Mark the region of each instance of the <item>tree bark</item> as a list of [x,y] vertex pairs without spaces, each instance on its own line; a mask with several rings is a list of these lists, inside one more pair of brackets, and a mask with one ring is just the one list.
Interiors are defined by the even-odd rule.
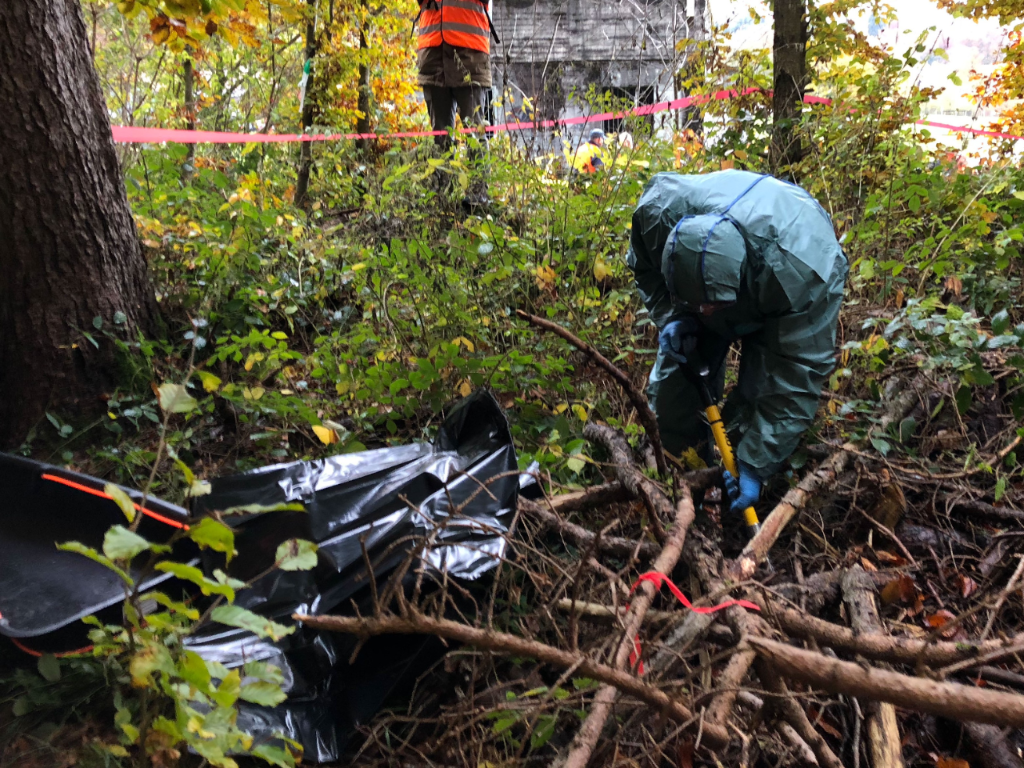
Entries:
[[802,146],[796,126],[800,119],[804,90],[807,84],[806,45],[807,41],[807,11],[806,0],[774,0],[774,30],[773,53],[774,78],[772,156],[774,166],[787,165],[800,161],[802,154]]
[[102,318],[103,327],[132,335],[151,329],[156,307],[116,155],[106,107],[90,54],[84,20],[78,0],[38,0],[0,3],[0,108],[4,118],[0,125],[0,267],[0,448],[17,446],[47,410],[64,411],[74,420],[102,407],[100,396],[112,388],[115,349],[94,326],[94,318]]
[[[187,130],[196,130],[196,103],[194,89],[194,68],[191,55],[187,54],[183,63],[183,77],[184,105]],[[189,183],[194,172],[195,154],[195,143],[187,145],[187,151],[185,159],[181,167],[181,176],[183,183]]]
[[[314,104],[311,94],[315,74],[312,65],[317,49],[315,33],[316,5],[316,0],[307,0],[309,18],[306,27],[306,43],[305,50],[306,60],[310,65],[306,79],[301,117],[301,131],[304,135],[313,124],[314,110]],[[300,146],[300,154],[294,201],[297,207],[304,208],[307,203],[309,181],[312,165],[312,143],[308,141],[301,141]]]
[[[356,133],[366,134],[371,132],[370,112],[372,107],[372,90],[369,63],[369,48],[364,25],[368,23],[369,15],[368,5],[365,1],[361,3],[362,9],[362,19],[360,23],[359,38],[359,52],[357,108],[360,114],[356,122]],[[370,146],[370,140],[360,139],[355,142],[359,152],[364,153]]]

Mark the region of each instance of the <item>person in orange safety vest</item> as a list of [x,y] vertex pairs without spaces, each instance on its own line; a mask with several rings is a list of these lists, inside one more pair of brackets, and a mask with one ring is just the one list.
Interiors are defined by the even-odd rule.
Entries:
[[[486,126],[485,108],[492,83],[490,60],[490,41],[492,36],[497,41],[490,18],[486,0],[421,0],[418,20],[418,82],[422,89],[433,131],[450,131],[458,114],[466,126]],[[435,136],[435,143],[442,151],[451,148],[451,136]],[[473,190],[467,198],[481,198],[478,203],[485,203],[486,188]],[[481,137],[484,142],[487,138],[484,132]]]

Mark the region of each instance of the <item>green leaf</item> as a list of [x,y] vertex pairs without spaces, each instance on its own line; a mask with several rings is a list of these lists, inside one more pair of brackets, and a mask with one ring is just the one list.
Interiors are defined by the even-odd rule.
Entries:
[[204,595],[209,596],[213,594],[222,595],[230,602],[234,601],[235,589],[228,585],[208,579],[198,568],[186,564],[168,561],[164,561],[156,564],[156,570],[171,573],[179,578],[196,584]]
[[1002,499],[1005,493],[1007,485],[1007,481],[1005,477],[1000,477],[997,482],[995,487],[994,494],[995,501],[998,502]]
[[579,458],[574,457],[567,459],[566,466],[571,472],[578,474],[586,466],[586,462]]
[[129,667],[133,685],[140,688],[151,686],[151,675],[157,671],[172,676],[176,676],[178,671],[167,647],[159,642],[149,642],[138,649],[132,656]]
[[234,545],[235,538],[232,529],[225,524],[207,516],[189,529],[188,534],[189,538],[201,547],[226,554],[226,563],[229,563],[236,552]]
[[958,389],[955,395],[955,401],[956,407],[961,416],[965,416],[970,409],[972,404],[972,394],[970,386],[962,385]]
[[150,549],[150,543],[143,537],[131,531],[120,525],[116,525],[109,529],[104,536],[103,551],[106,556],[112,560],[130,560],[140,553]]
[[239,506],[231,507],[221,511],[220,514],[224,516],[257,514],[262,514],[271,512],[288,511],[293,511],[304,512],[305,509],[302,503],[282,503],[271,505],[251,504]]
[[1004,309],[994,315],[991,319],[991,325],[993,334],[998,336],[1003,334],[1006,332],[1010,325],[1011,320],[1008,312]]
[[158,388],[160,406],[166,413],[189,413],[197,407],[198,403],[187,391],[183,384],[165,383]]
[[183,602],[174,601],[168,596],[161,592],[154,591],[143,594],[139,598],[141,602],[152,600],[172,612],[180,614],[191,620],[197,620],[200,616],[198,609],[190,606]]
[[295,760],[291,753],[282,748],[265,744],[254,746],[250,753],[251,754],[278,768],[293,768],[296,764]]
[[226,625],[248,630],[252,632],[261,638],[270,638],[275,642],[295,632],[295,626],[288,627],[258,615],[242,607],[233,605],[227,606],[222,605],[214,609],[210,615],[213,620]]
[[257,681],[242,685],[239,696],[242,700],[263,706],[274,707],[287,699],[287,695],[279,685],[263,681]]
[[497,720],[492,726],[492,732],[497,735],[502,733],[508,730],[519,721],[519,714],[506,714],[505,716]]
[[108,483],[104,487],[104,493],[111,497],[118,505],[130,523],[134,521],[136,514],[135,504],[124,490],[115,484]]
[[220,707],[233,707],[238,700],[241,688],[241,676],[236,668],[227,673],[222,679],[215,692],[211,693],[211,697]]
[[899,440],[902,444],[906,444],[912,439],[917,427],[917,420],[912,417],[907,417],[900,422],[898,432]]
[[134,586],[134,582],[128,574],[114,563],[107,557],[90,547],[84,545],[79,542],[72,541],[56,545],[58,550],[71,552],[85,556],[109,569],[118,575],[124,582],[130,586]]
[[11,710],[14,717],[21,717],[32,711],[33,707],[31,700],[28,696],[21,696],[15,700]]
[[299,539],[292,539],[282,543],[276,550],[276,565],[280,570],[289,571],[299,571],[310,570],[316,567],[317,561],[317,545],[310,541]]
[[60,680],[61,674],[60,661],[52,654],[46,653],[39,657],[37,664],[37,668],[40,675],[47,681],[52,683]]
[[253,661],[245,663],[243,667],[244,675],[246,679],[250,678],[280,685],[284,684],[284,676],[280,667],[263,662]]
[[874,437],[870,439],[873,446],[883,457],[888,455],[891,450],[891,444],[882,438]]
[[554,715],[542,715],[538,717],[537,724],[531,736],[531,749],[537,749],[543,747],[550,739],[554,733],[557,717]]
[[101,330],[103,326],[103,320],[101,316],[94,316],[92,323],[95,329]]
[[201,693],[208,694],[210,689],[211,677],[210,672],[203,658],[193,651],[186,650],[178,663],[177,674],[181,679],[198,689]]

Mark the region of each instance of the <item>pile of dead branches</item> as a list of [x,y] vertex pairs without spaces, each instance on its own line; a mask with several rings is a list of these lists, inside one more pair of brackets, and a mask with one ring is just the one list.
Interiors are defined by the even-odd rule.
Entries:
[[[757,537],[726,557],[714,505],[717,470],[651,476],[639,467],[667,468],[655,434],[652,460],[638,459],[620,431],[590,423],[584,436],[607,457],[607,481],[586,490],[521,500],[499,573],[483,595],[435,574],[413,555],[384,588],[375,591],[371,616],[295,617],[314,627],[369,637],[398,634],[433,635],[453,648],[417,686],[408,710],[390,712],[369,723],[355,759],[362,764],[495,766],[516,761],[560,765],[792,765],[843,766],[960,765],[951,755],[969,755],[972,766],[1022,766],[1015,733],[1024,727],[1024,673],[1024,634],[1018,636],[1024,558],[1008,557],[1019,548],[1022,512],[966,496],[956,474],[928,476],[870,453],[870,441],[819,446],[803,476],[777,498]],[[929,382],[920,378],[895,389],[874,427],[879,435],[928,403]],[[692,611],[659,585],[663,576],[696,606]]]

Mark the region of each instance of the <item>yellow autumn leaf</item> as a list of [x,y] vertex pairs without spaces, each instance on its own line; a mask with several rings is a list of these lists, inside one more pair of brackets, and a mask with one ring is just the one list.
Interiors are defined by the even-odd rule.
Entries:
[[681,454],[680,458],[691,470],[702,469],[707,467],[706,463],[699,455],[695,448],[690,447]]
[[554,411],[556,415],[560,415],[568,409],[568,404],[562,403],[555,407]]
[[261,387],[257,387],[249,388],[243,388],[243,399],[257,401],[265,394],[265,389]]
[[471,353],[475,351],[475,345],[468,339],[462,336],[460,336],[453,339],[453,343],[457,345],[461,345],[467,349]]
[[221,379],[217,376],[207,371],[199,370],[197,373],[204,389],[208,393],[212,393],[217,391],[221,384]]
[[611,272],[607,264],[599,257],[595,261],[593,270],[595,279],[601,281],[611,277]]
[[588,413],[586,408],[582,405],[578,404],[574,404],[572,407],[573,412],[581,421],[586,422],[588,419]]
[[472,387],[469,381],[464,379],[460,384],[458,388],[459,393],[464,397],[468,397],[472,391]]
[[319,440],[325,445],[331,445],[338,442],[338,435],[336,431],[327,427],[318,425],[314,425],[312,428]]

